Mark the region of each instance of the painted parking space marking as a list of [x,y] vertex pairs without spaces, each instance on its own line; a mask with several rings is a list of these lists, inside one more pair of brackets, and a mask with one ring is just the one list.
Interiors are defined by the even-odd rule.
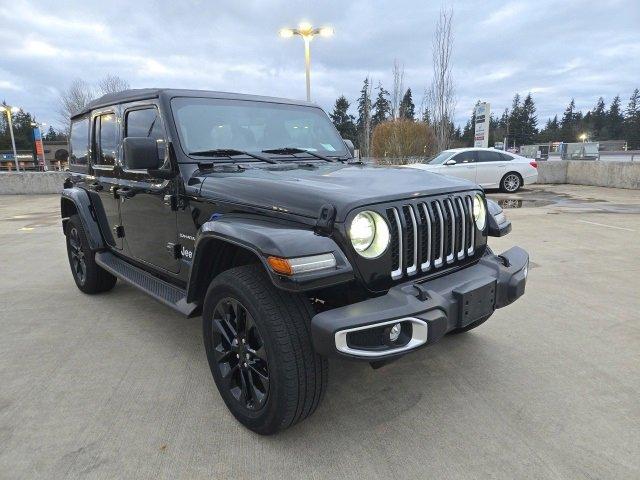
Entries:
[[579,222],[588,224],[598,226],[615,229],[627,231],[631,232],[635,232],[635,230],[628,228],[609,225],[594,222],[583,220],[576,220]]

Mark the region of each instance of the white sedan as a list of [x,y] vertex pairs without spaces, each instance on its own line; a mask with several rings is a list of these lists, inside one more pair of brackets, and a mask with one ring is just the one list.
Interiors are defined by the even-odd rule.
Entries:
[[428,171],[467,179],[485,188],[499,188],[506,192],[512,193],[518,191],[522,186],[537,182],[537,161],[508,152],[486,148],[458,148],[446,150],[422,163],[409,164],[407,167],[420,169]]

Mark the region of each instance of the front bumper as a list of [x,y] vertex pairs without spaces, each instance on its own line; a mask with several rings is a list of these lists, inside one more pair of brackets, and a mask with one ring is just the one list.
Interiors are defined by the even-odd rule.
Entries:
[[[317,314],[312,319],[312,338],[315,349],[320,355],[375,361],[396,357],[437,341],[449,332],[463,327],[511,303],[524,294],[528,271],[529,259],[527,252],[518,247],[514,247],[500,255],[486,255],[475,265],[429,281],[407,283],[391,288],[385,295]],[[375,332],[399,322],[410,324],[411,338],[401,345],[387,345],[368,348],[351,344],[349,339],[356,332]]]

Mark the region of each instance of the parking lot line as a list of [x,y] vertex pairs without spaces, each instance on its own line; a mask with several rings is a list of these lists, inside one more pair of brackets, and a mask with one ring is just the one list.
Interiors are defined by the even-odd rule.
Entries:
[[592,225],[604,227],[621,230],[632,232],[635,232],[635,230],[628,228],[609,225],[594,222],[583,220],[577,220],[577,222],[579,222]]

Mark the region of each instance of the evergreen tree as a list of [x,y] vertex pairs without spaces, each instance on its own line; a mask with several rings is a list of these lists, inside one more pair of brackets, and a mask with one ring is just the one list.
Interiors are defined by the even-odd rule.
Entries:
[[515,93],[512,103],[512,107],[509,115],[507,137],[510,145],[522,145],[523,119],[523,108],[519,94]]
[[371,133],[371,112],[372,108],[371,93],[371,86],[369,77],[366,77],[363,83],[363,86],[360,92],[360,96],[357,101],[358,118],[356,123],[359,141],[358,144],[362,152],[362,156],[369,156]]
[[399,117],[403,119],[411,120],[411,121],[415,120],[415,106],[412,97],[411,89],[408,88],[400,104],[399,111]]
[[466,123],[461,134],[460,141],[463,147],[473,147],[474,143],[475,128],[476,112],[480,103],[479,99],[474,106],[472,110],[471,117]]
[[640,149],[640,92],[637,87],[632,94],[625,112],[624,127],[625,137],[628,143],[628,149]]
[[521,118],[522,123],[521,126],[522,130],[521,137],[521,144],[525,145],[534,143],[537,132],[538,134],[537,123],[536,108],[532,97],[529,92],[522,105]]
[[377,88],[378,93],[375,101],[373,105],[373,113],[371,121],[372,125],[372,131],[378,125],[386,121],[391,115],[391,103],[389,97],[389,93],[382,85],[379,81]]
[[620,103],[621,103],[619,95],[615,96],[611,104],[607,113],[607,127],[608,139],[621,139],[623,132],[623,126],[624,118],[622,114],[621,109]]
[[427,124],[430,125],[431,123],[430,113],[428,108],[424,108],[422,115],[422,122]]
[[608,133],[605,128],[607,125],[607,117],[605,103],[603,98],[599,97],[595,108],[585,116],[585,130],[589,130],[591,133],[591,138],[597,140],[604,139]]
[[354,121],[354,117],[348,113],[350,105],[348,101],[344,95],[342,95],[336,100],[333,112],[330,115],[331,120],[342,137],[351,140],[357,146],[357,133]]
[[575,102],[573,98],[572,98],[563,115],[562,119],[560,123],[560,141],[565,142],[575,142],[577,135],[577,126],[575,108]]
[[546,124],[544,128],[540,132],[538,137],[538,141],[542,143],[547,143],[551,142],[558,141],[560,134],[560,127],[557,115],[552,119],[548,119]]
[[43,139],[49,141],[53,141],[57,140],[57,133],[53,127],[54,126],[49,126],[47,133],[43,135]]

